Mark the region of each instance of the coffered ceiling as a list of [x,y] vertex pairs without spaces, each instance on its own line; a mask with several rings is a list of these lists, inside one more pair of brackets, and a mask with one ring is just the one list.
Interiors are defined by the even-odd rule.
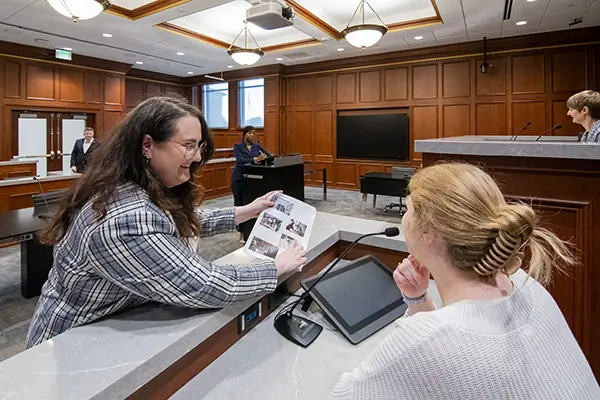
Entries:
[[[0,40],[48,48],[72,48],[74,53],[128,63],[136,68],[180,76],[201,75],[225,70],[243,68],[233,62],[224,49],[228,47],[242,28],[246,9],[260,0],[113,0],[111,10],[93,19],[75,23],[54,11],[45,0],[0,0]],[[505,19],[505,0],[368,0],[371,5],[390,29],[378,44],[365,50],[353,49],[341,36],[359,2],[358,0],[288,0],[297,13],[292,27],[268,31],[249,23],[249,29],[266,55],[255,65],[282,64],[289,65],[401,50],[492,38],[527,34],[600,25],[600,0],[514,0],[510,16]],[[367,9],[365,23],[377,23],[377,17]],[[581,16],[584,21],[570,28],[569,23]]]

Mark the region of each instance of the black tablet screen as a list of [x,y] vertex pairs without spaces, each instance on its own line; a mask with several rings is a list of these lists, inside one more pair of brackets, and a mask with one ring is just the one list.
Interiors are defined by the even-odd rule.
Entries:
[[315,288],[319,297],[330,305],[329,309],[333,311],[349,331],[355,331],[370,323],[395,308],[403,304],[401,294],[391,275],[372,261],[369,261],[361,265],[341,271],[336,271],[321,281]]

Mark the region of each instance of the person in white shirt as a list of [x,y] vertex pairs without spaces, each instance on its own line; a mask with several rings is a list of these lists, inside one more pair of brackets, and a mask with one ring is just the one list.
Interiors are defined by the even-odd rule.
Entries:
[[[396,322],[395,328],[366,360],[350,373],[344,373],[330,395],[331,399],[399,400],[404,399],[450,400],[491,399],[600,399],[600,389],[591,369],[554,299],[542,285],[550,282],[552,273],[577,264],[569,245],[547,230],[538,227],[536,213],[528,204],[508,203],[492,178],[476,166],[464,163],[442,163],[422,169],[410,181],[407,208],[402,224],[410,256],[399,264],[394,273],[394,278],[408,306],[407,314]],[[427,293],[430,275],[434,279],[442,301],[442,307],[437,310]],[[520,269],[521,263],[527,266],[529,274]]]
[[83,134],[84,138],[76,140],[71,155],[70,165],[73,173],[83,173],[88,164],[90,155],[99,147],[100,143],[94,139],[94,129],[90,127],[85,127]]
[[571,117],[573,122],[582,125],[586,130],[579,141],[586,143],[600,143],[600,93],[590,90],[585,90],[570,97],[567,101],[568,110],[567,115]]

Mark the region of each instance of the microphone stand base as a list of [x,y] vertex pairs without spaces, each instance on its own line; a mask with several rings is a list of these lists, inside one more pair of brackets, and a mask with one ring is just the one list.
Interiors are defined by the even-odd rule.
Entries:
[[296,344],[305,348],[309,346],[319,335],[324,330],[322,326],[306,318],[291,314],[286,313],[281,315],[275,319],[274,324],[277,331],[285,338]]

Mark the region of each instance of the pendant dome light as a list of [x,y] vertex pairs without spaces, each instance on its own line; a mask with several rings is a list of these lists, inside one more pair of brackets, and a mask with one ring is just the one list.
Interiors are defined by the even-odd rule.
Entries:
[[[254,64],[265,54],[260,48],[255,38],[248,29],[247,25],[247,21],[245,19],[244,23],[244,27],[236,37],[229,47],[227,52],[237,64],[248,66]],[[244,48],[233,48],[235,43],[242,33],[244,33]],[[256,44],[257,48],[248,48],[248,36],[249,34]]]
[[56,11],[65,16],[71,18],[75,23],[79,20],[85,20],[93,18],[97,16],[104,11],[111,7],[111,2],[104,0],[46,0]]
[[[363,49],[374,45],[387,33],[388,29],[377,13],[366,0],[361,0],[346,28],[342,31],[342,35],[352,46]],[[377,17],[381,23],[381,25],[373,24],[365,24],[365,3],[373,12]],[[361,24],[351,25],[358,12],[362,22]]]

